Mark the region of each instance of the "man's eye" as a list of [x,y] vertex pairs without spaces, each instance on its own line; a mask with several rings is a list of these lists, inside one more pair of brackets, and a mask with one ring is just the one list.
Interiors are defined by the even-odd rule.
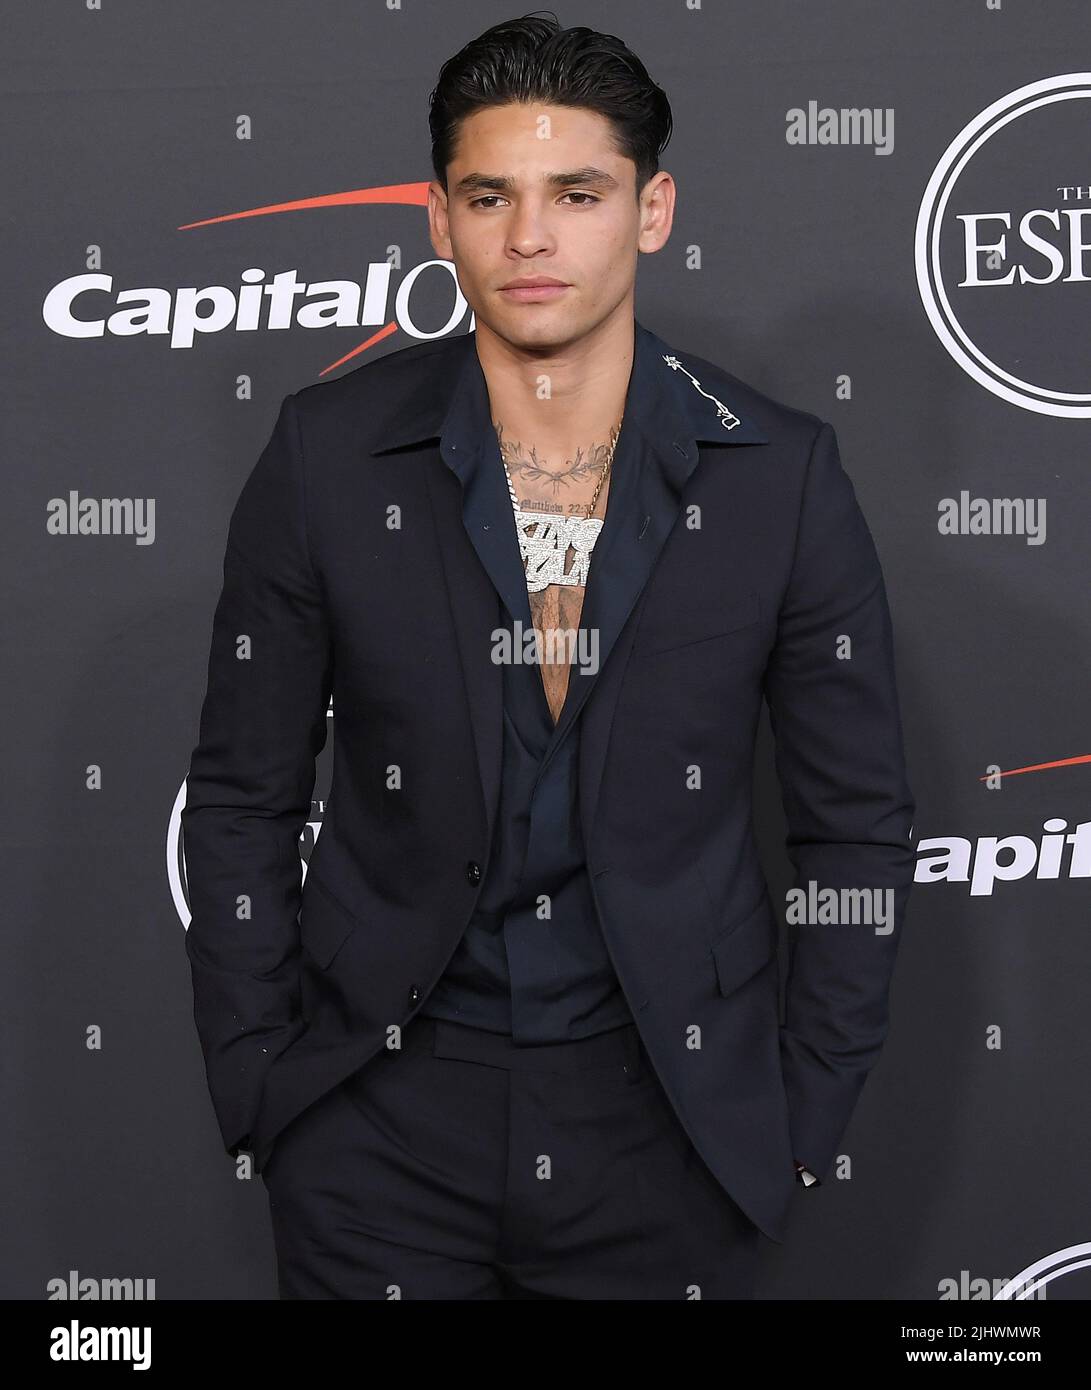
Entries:
[[587,199],[587,203],[577,204],[580,206],[585,206],[599,201],[599,199],[581,191],[575,190],[564,196],[569,197],[577,197]]
[[483,204],[488,201],[497,199],[500,195],[485,195],[485,196],[472,200],[470,206],[478,206]]

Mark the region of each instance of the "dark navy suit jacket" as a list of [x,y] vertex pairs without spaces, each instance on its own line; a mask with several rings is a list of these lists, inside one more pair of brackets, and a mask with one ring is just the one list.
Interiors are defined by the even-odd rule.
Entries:
[[[878,557],[828,422],[775,401],[710,363],[669,345],[636,322],[634,365],[613,468],[630,470],[635,484],[609,502],[580,621],[599,632],[599,673],[579,677],[561,720],[581,712],[578,806],[590,883],[612,962],[659,1078],[689,1138],[730,1195],[772,1240],[783,1240],[797,1157],[824,1179],[889,1027],[888,990],[913,873],[913,801],[905,771],[889,609]],[[505,478],[493,469],[476,548],[466,533],[447,427],[461,393],[483,380],[473,333],[414,345],[289,396],[231,515],[200,725],[182,817],[191,919],[186,941],[209,1087],[226,1149],[252,1149],[258,1172],[287,1122],[396,1037],[440,978],[474,912],[493,838],[500,777],[502,668],[492,657],[498,589],[509,611],[530,615]],[[761,870],[750,824],[753,747],[763,698],[768,703],[797,886],[891,893],[895,928],[806,922],[790,944],[783,1019],[778,1000],[777,913]],[[331,697],[336,721],[332,784],[323,827],[301,884],[300,836],[308,815]]]

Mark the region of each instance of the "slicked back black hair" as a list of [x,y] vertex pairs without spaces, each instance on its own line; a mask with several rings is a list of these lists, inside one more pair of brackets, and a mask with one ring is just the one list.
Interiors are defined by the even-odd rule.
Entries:
[[591,109],[610,120],[619,153],[635,162],[637,196],[659,167],[658,158],[672,135],[672,114],[666,94],[651,78],[642,63],[619,38],[582,26],[563,28],[552,11],[537,11],[490,27],[444,63],[430,97],[429,110],[433,168],[438,182],[447,191],[446,170],[456,146],[461,121],[480,109],[518,101]]

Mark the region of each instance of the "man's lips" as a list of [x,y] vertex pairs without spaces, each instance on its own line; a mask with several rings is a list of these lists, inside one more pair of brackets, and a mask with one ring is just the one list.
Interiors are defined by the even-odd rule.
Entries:
[[556,298],[567,290],[569,286],[565,284],[552,283],[527,286],[515,286],[508,288],[502,288],[500,292],[512,299],[519,302],[532,302]]

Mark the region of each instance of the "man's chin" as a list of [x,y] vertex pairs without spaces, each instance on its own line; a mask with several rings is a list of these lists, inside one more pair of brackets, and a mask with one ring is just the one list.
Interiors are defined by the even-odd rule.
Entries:
[[563,309],[560,304],[550,305],[540,303],[504,306],[486,318],[478,314],[474,320],[479,327],[483,324],[497,337],[516,349],[546,351],[564,346],[580,336],[579,319],[568,309]]

